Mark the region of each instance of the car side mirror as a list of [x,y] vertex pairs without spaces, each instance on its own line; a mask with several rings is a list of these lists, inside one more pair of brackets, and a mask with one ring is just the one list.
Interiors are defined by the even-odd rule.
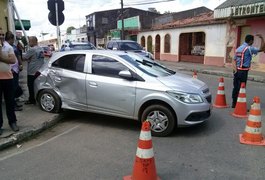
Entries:
[[119,72],[119,76],[125,79],[132,79],[133,77],[130,71],[128,70],[123,70]]

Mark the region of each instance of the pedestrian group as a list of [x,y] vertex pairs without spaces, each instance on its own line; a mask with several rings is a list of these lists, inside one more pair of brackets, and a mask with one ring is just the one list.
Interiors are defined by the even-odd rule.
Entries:
[[29,99],[24,104],[35,104],[36,102],[34,96],[34,80],[37,78],[36,73],[44,63],[44,57],[42,48],[38,46],[38,41],[37,37],[33,36],[29,37],[29,48],[26,53],[23,53],[23,44],[17,41],[17,45],[14,44],[16,39],[14,34],[10,31],[4,33],[3,29],[0,26],[0,136],[3,132],[3,115],[2,96],[5,103],[6,115],[10,128],[15,132],[19,131],[19,127],[17,125],[17,120],[16,116],[15,111],[22,111],[22,106],[19,102],[19,98],[23,93],[23,91],[19,84],[19,74],[23,69],[23,65],[22,61],[27,61],[27,82],[29,94]]

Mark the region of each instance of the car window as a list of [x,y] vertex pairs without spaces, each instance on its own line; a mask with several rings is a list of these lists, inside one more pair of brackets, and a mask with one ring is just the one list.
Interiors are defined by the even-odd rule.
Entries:
[[70,55],[66,55],[60,58],[54,62],[52,64],[53,67],[56,67],[65,69],[75,71],[82,72],[84,71],[85,55],[86,54],[72,54]]
[[71,45],[72,50],[88,50],[95,49],[93,45],[89,44],[78,44],[76,45]]
[[120,76],[118,75],[120,71],[124,70],[128,70],[128,68],[124,65],[118,61],[109,57],[104,56],[100,55],[93,55],[92,60],[92,73],[96,75],[99,75],[111,77],[115,77],[120,78]]
[[115,42],[113,42],[113,46],[112,50],[114,48],[119,49],[118,46],[119,45]]
[[122,50],[142,50],[143,48],[136,42],[119,42],[119,49]]

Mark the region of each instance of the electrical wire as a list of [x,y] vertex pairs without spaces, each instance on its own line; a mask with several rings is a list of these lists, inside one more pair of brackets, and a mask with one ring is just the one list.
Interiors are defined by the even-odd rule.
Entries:
[[124,4],[124,6],[127,6],[140,5],[153,4],[165,2],[176,1],[174,0],[163,0],[153,1],[154,0],[148,2],[148,1],[131,2],[133,3]]

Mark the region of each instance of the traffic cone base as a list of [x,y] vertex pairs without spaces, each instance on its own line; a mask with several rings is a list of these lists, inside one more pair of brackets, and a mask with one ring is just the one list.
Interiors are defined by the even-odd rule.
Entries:
[[239,135],[240,141],[240,143],[244,144],[255,145],[265,146],[265,140],[264,139],[258,142],[249,141],[245,140],[242,136],[244,135],[242,134]]
[[222,105],[224,106],[213,104],[213,107],[220,108],[226,108],[230,106],[227,105]]
[[247,118],[249,116],[247,114],[243,115],[240,115],[233,112],[234,113],[230,113],[235,117],[240,118]]

